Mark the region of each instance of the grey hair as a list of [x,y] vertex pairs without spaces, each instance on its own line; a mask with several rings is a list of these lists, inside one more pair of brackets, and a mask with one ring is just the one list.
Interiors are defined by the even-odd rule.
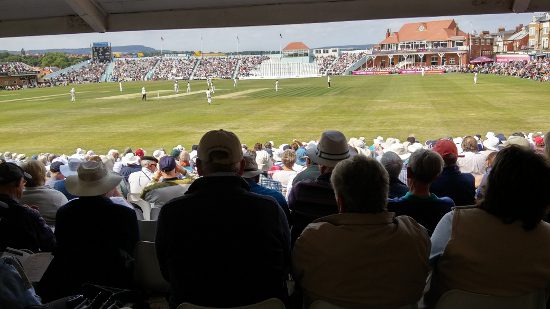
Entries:
[[399,175],[403,167],[403,162],[401,158],[395,153],[390,151],[383,154],[380,160],[381,163],[387,171],[391,179],[392,178],[397,178]]
[[389,188],[389,175],[381,163],[374,159],[363,156],[354,156],[354,157],[341,161],[335,166],[331,176],[331,181],[336,195],[343,200],[345,212],[360,213],[377,213],[385,211],[386,207]]
[[413,174],[408,173],[408,178],[412,178],[421,182],[428,184],[434,181],[439,175],[442,171],[444,163],[443,158],[436,152],[424,149],[419,149],[412,154],[409,159],[408,167]]

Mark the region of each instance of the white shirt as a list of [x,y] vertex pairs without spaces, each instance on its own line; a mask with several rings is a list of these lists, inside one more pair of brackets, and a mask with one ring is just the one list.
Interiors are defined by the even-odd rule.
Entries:
[[146,91],[144,87],[143,87],[141,92],[143,96],[145,93],[146,95]]
[[153,174],[150,170],[145,167],[142,167],[142,170],[137,172],[131,173],[128,178],[128,181],[130,185],[130,193],[135,193],[140,194],[145,186],[150,183]]

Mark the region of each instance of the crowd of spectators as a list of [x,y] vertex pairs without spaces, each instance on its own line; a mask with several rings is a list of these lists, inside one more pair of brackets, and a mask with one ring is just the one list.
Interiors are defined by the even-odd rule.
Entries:
[[336,56],[332,55],[328,55],[330,56],[317,56],[315,57],[315,61],[317,64],[319,68],[319,74],[324,75],[326,75],[328,70],[330,69],[336,58]]
[[241,56],[243,57],[239,57],[240,62],[239,71],[237,75],[237,76],[242,77],[247,77],[251,75],[251,71],[256,70],[258,69],[262,62],[269,60],[269,56]]
[[159,63],[155,68],[152,78],[153,80],[157,80],[190,79],[192,73],[196,63],[196,58],[162,58]]
[[511,76],[520,78],[536,80],[541,82],[550,80],[550,59],[546,58],[528,61],[504,62],[497,62],[476,66],[470,66],[464,67],[459,70],[461,72],[478,72],[482,74],[493,74],[505,76]]
[[329,74],[334,75],[340,75],[344,74],[347,69],[353,64],[358,61],[367,54],[363,52],[360,53],[341,53],[341,54],[338,58],[338,59],[330,69],[330,70]]
[[56,77],[49,80],[51,82],[55,84],[68,83],[75,83],[79,84],[84,83],[96,83],[100,81],[101,77],[104,73],[109,63],[91,61],[85,65],[74,70],[71,70],[65,73],[61,73]]
[[206,57],[200,59],[200,62],[194,73],[194,79],[218,78],[227,79],[231,79],[238,63],[240,58],[234,57]]
[[156,57],[151,57],[147,58],[127,59],[119,59],[115,60],[113,70],[111,76],[111,81],[137,81],[144,80],[147,74],[152,70],[155,65],[160,59]]
[[35,72],[38,70],[36,70],[32,67],[24,63],[20,62],[6,62],[4,63],[0,63],[0,74],[4,74],[9,75],[25,73],[31,72]]
[[[501,296],[524,295],[547,287],[550,282],[550,255],[543,245],[550,240],[550,225],[546,222],[550,198],[543,194],[550,184],[550,132],[474,135],[438,138],[422,142],[410,135],[403,141],[393,137],[383,138],[346,137],[340,131],[324,131],[317,141],[303,142],[295,139],[275,147],[274,142],[258,143],[249,149],[232,131],[217,130],[208,132],[188,151],[182,146],[154,150],[149,157],[143,148],[127,149],[121,153],[112,148],[104,156],[79,148],[69,155],[0,153],[0,252],[7,247],[55,253],[52,263],[43,278],[34,287],[44,302],[79,293],[84,282],[122,288],[135,288],[131,265],[136,245],[143,236],[138,223],[146,217],[157,221],[156,246],[161,275],[171,287],[170,307],[175,308],[181,302],[220,307],[245,305],[273,297],[280,299],[293,309],[320,299],[344,307],[399,307],[417,303],[423,296],[430,266],[428,259],[439,255],[438,270],[424,298],[424,304],[433,305],[443,293],[451,289]],[[299,288],[293,297],[304,296],[295,304],[286,285],[289,273]],[[10,297],[24,297],[15,301],[41,303],[32,292],[23,296],[14,290]],[[223,252],[227,263],[215,263],[220,258],[215,252]],[[0,276],[0,280],[16,280],[11,271],[10,277]],[[516,260],[529,260],[519,267]]]

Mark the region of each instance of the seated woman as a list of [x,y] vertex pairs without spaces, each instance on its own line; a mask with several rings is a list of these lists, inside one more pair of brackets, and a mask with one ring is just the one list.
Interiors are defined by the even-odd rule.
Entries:
[[64,194],[58,191],[45,186],[46,176],[46,170],[45,165],[40,161],[34,159],[23,164],[22,169],[33,177],[26,184],[20,202],[32,207],[37,207],[41,215],[49,226],[55,226],[56,215],[58,208],[59,208],[68,202],[68,201]]
[[431,257],[441,254],[432,279],[431,290],[426,299],[428,303],[435,303],[444,292],[453,289],[463,290],[476,293],[500,296],[518,296],[549,287],[550,281],[550,224],[542,221],[549,209],[550,197],[547,193],[550,186],[550,163],[533,151],[515,146],[511,146],[500,151],[496,156],[492,170],[488,177],[488,184],[484,198],[479,202],[477,207],[457,208],[444,216],[437,226],[432,236],[432,244]]
[[57,239],[57,245],[53,252],[54,258],[39,285],[38,290],[39,295],[46,301],[70,295],[78,294],[83,283],[89,283],[122,288],[130,286],[132,281],[132,257],[134,248],[139,238],[136,214],[131,208],[116,204],[109,198],[122,180],[121,176],[108,172],[102,162],[88,161],[80,164],[77,171],[78,175],[67,177],[66,187],[69,192],[80,197],[70,201],[59,209],[57,213],[55,235]]

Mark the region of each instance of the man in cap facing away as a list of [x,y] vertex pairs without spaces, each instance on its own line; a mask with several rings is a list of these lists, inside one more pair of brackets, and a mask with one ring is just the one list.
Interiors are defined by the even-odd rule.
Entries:
[[22,168],[13,163],[4,162],[0,164],[0,253],[7,247],[19,249],[28,249],[34,252],[43,251],[51,251],[55,244],[55,238],[53,233],[44,220],[37,211],[20,204],[19,200],[21,199],[26,181],[32,178],[29,174],[24,172]]
[[288,224],[284,213],[278,204],[270,197],[258,195],[250,192],[250,187],[241,176],[245,167],[240,141],[234,133],[222,130],[208,131],[201,139],[197,153],[197,171],[201,177],[193,182],[184,196],[175,199],[164,205],[160,213],[156,238],[157,254],[162,274],[171,286],[170,307],[175,308],[184,301],[203,306],[224,307],[233,307],[251,304],[273,297],[283,299],[287,296],[286,283],[290,265],[290,245]]

